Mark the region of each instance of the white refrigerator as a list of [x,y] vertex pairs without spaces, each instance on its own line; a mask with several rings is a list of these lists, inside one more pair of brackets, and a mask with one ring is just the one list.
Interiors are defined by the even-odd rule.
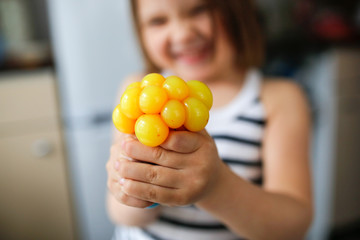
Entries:
[[78,231],[81,239],[87,240],[110,239],[114,228],[108,219],[105,206],[106,186],[107,173],[106,175],[105,165],[108,160],[112,126],[111,117],[112,109],[114,108],[117,88],[126,75],[142,69],[141,57],[137,48],[130,17],[128,1],[118,0],[47,0],[48,4],[51,38],[53,48],[63,122],[65,133],[66,148],[70,170],[71,183]]

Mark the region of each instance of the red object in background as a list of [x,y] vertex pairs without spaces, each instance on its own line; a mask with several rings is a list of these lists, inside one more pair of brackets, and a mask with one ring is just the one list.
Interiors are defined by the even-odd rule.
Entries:
[[317,16],[313,19],[311,29],[314,34],[318,37],[328,40],[333,41],[337,41],[346,40],[351,38],[355,32],[349,25],[342,16],[336,13],[329,10],[323,10],[317,14]]
[[304,34],[313,39],[323,40],[327,42],[339,43],[342,42],[357,42],[360,37],[360,28],[357,29],[356,24],[352,15],[349,11],[349,6],[342,8],[338,5],[330,4],[321,4],[316,0],[296,0],[293,14],[295,22],[298,27],[302,29]]

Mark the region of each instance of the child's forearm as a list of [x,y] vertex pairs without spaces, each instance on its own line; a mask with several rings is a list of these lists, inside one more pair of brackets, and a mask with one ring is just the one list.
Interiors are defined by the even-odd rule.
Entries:
[[127,206],[118,202],[112,194],[108,191],[107,198],[107,206],[108,214],[110,218],[113,223],[119,225],[136,226],[140,226],[140,227],[148,225],[156,219],[160,211],[161,207],[150,209],[144,209]]
[[196,205],[212,214],[227,225],[231,229],[236,233],[246,238],[253,239],[303,239],[307,229],[311,223],[312,215],[312,210],[311,203],[307,203],[285,194],[272,193],[268,192],[249,183],[237,176],[229,170],[223,177],[224,182],[218,185],[212,193],[203,200],[198,202]]

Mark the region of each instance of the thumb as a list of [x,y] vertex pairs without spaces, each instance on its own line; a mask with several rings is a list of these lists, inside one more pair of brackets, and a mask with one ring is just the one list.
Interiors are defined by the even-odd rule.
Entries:
[[168,138],[166,140],[161,146],[164,149],[180,153],[190,153],[194,152],[199,149],[202,144],[204,140],[204,135],[207,134],[205,130],[205,133],[201,132],[203,131],[198,132],[180,131],[170,131]]

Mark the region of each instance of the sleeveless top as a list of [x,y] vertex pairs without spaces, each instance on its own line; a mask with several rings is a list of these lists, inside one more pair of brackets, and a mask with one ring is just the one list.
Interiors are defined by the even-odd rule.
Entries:
[[[214,109],[210,110],[210,118],[206,129],[215,141],[219,155],[224,162],[238,175],[244,179],[253,182],[254,184],[261,185],[263,180],[262,170],[261,149],[262,142],[266,120],[264,108],[260,98],[260,90],[262,78],[259,72],[255,70],[249,70],[246,75],[243,86],[239,92],[231,102],[222,108]],[[115,240],[125,239],[148,240],[190,240],[194,239],[199,240],[227,240],[242,239],[229,230],[222,223],[206,212],[197,208],[194,205],[179,207],[167,207],[163,206],[159,217],[155,222],[143,228],[133,227],[117,227],[113,238]]]

